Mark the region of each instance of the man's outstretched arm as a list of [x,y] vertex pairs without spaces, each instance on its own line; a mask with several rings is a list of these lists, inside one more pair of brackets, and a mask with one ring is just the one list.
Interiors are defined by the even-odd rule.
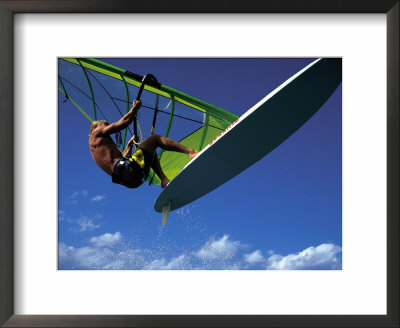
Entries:
[[136,99],[133,103],[132,107],[129,112],[128,112],[118,121],[107,126],[103,129],[103,134],[108,135],[110,135],[122,130],[128,127],[133,121],[136,116],[137,112],[141,106],[141,101]]

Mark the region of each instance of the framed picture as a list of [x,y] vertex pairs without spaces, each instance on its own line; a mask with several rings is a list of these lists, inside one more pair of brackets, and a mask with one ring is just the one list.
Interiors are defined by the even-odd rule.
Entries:
[[[327,326],[398,326],[398,157],[399,1],[352,1],[345,4],[334,1],[301,2],[290,0],[278,2],[193,3],[189,6],[182,2],[94,1],[90,3],[63,1],[0,1],[1,36],[3,72],[1,78],[2,146],[10,156],[2,156],[1,220],[0,323],[6,326],[58,326],[87,327],[110,326],[264,326],[268,327]],[[295,73],[305,71],[319,62],[314,58],[339,58],[343,69],[343,88],[335,93],[337,104],[341,104],[343,91],[343,116],[330,108],[313,129],[328,131],[323,122],[336,122],[334,142],[315,152],[314,162],[330,161],[328,151],[337,151],[333,156],[341,161],[335,167],[342,182],[335,187],[333,180],[322,186],[316,211],[328,222],[342,206],[341,200],[333,207],[332,198],[343,199],[343,245],[340,224],[332,225],[330,235],[323,236],[323,231],[291,220],[275,223],[257,222],[261,234],[253,234],[253,242],[225,234],[199,239],[199,220],[188,220],[187,212],[178,214],[187,227],[175,227],[177,218],[172,215],[166,228],[160,228],[153,242],[159,249],[143,246],[131,231],[159,228],[162,214],[152,214],[127,226],[128,220],[115,221],[113,227],[102,230],[101,214],[91,210],[118,195],[74,186],[77,169],[69,159],[81,149],[72,136],[78,129],[78,122],[70,113],[62,112],[63,106],[75,106],[76,114],[83,109],[71,94],[76,86],[67,73],[76,67],[91,75],[92,81],[110,65],[127,68],[146,67],[171,76],[167,68],[182,72],[203,73],[201,85],[220,86],[238,68],[244,79],[252,69],[269,67],[268,72],[284,72],[281,82],[271,86],[268,93]],[[310,246],[282,252],[258,247],[264,235],[268,241],[286,224],[298,224],[299,234],[311,232],[322,235]],[[192,252],[178,251],[182,230],[190,228]],[[235,101],[239,104],[257,91],[244,88],[241,81],[236,83],[247,93],[227,103],[234,113],[241,116],[246,110],[234,112]],[[255,216],[262,217],[262,195],[276,199],[261,187],[260,199],[253,202]],[[170,109],[171,101],[161,99],[152,109],[144,100],[142,110]],[[126,260],[127,253],[134,253],[144,261],[138,266]],[[303,153],[309,148],[293,145],[286,154]],[[179,84],[185,74],[176,74],[177,84],[190,89],[189,83]],[[301,189],[288,182],[285,194]],[[245,211],[249,207],[237,205],[225,211]],[[243,179],[236,181],[235,188],[250,187]],[[322,248],[330,254],[321,261],[317,254]],[[319,183],[315,169],[313,183],[309,179],[310,190]],[[97,118],[94,100],[94,113],[82,113],[91,120]],[[75,56],[96,58],[96,62],[82,61]],[[251,230],[242,221],[230,225]],[[170,257],[164,248],[172,249],[178,245]],[[74,206],[83,200],[88,208]],[[247,204],[253,201],[249,196],[241,199]],[[89,179],[89,171],[77,175]],[[91,256],[95,249],[103,258]],[[331,199],[325,204],[324,191]],[[98,76],[103,87],[107,80]],[[130,231],[129,243],[123,242]],[[129,138],[121,138],[124,147]],[[366,266],[368,260],[374,261],[374,265]],[[104,14],[95,17],[84,13]],[[89,92],[97,93],[90,84]],[[58,71],[58,81],[52,79]],[[191,125],[198,121],[190,117]],[[255,182],[250,189],[259,188]]]

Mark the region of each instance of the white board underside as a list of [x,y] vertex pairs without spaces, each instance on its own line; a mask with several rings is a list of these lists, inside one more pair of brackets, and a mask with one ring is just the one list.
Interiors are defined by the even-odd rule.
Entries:
[[211,143],[174,178],[160,194],[155,203],[154,207],[157,212],[161,212],[163,206],[171,200],[170,210],[175,210],[203,196],[237,175],[272,151],[302,126],[326,101],[339,85],[342,79],[341,59],[332,58],[330,59],[318,59],[296,74],[268,95],[244,114],[226,131],[219,136],[216,141]]

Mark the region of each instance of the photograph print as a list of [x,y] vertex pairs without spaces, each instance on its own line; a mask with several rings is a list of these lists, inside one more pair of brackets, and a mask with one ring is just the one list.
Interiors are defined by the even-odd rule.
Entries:
[[342,270],[342,58],[101,58],[58,58],[58,270]]

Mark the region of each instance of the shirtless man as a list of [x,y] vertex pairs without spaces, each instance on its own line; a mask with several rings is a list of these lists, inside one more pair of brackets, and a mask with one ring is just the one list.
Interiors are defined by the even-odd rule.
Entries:
[[122,153],[117,147],[110,136],[111,135],[128,127],[132,122],[136,116],[137,112],[141,106],[141,100],[135,100],[130,111],[123,116],[118,122],[112,123],[105,121],[93,121],[90,128],[89,139],[89,145],[92,157],[99,167],[112,177],[112,181],[130,188],[137,188],[145,181],[149,173],[151,167],[160,179],[162,188],[166,187],[170,180],[165,175],[162,170],[156,154],[157,147],[170,151],[185,153],[192,159],[197,155],[198,151],[194,149],[186,147],[171,139],[157,135],[153,135],[142,142],[131,157],[135,136],[130,139],[125,149]]

